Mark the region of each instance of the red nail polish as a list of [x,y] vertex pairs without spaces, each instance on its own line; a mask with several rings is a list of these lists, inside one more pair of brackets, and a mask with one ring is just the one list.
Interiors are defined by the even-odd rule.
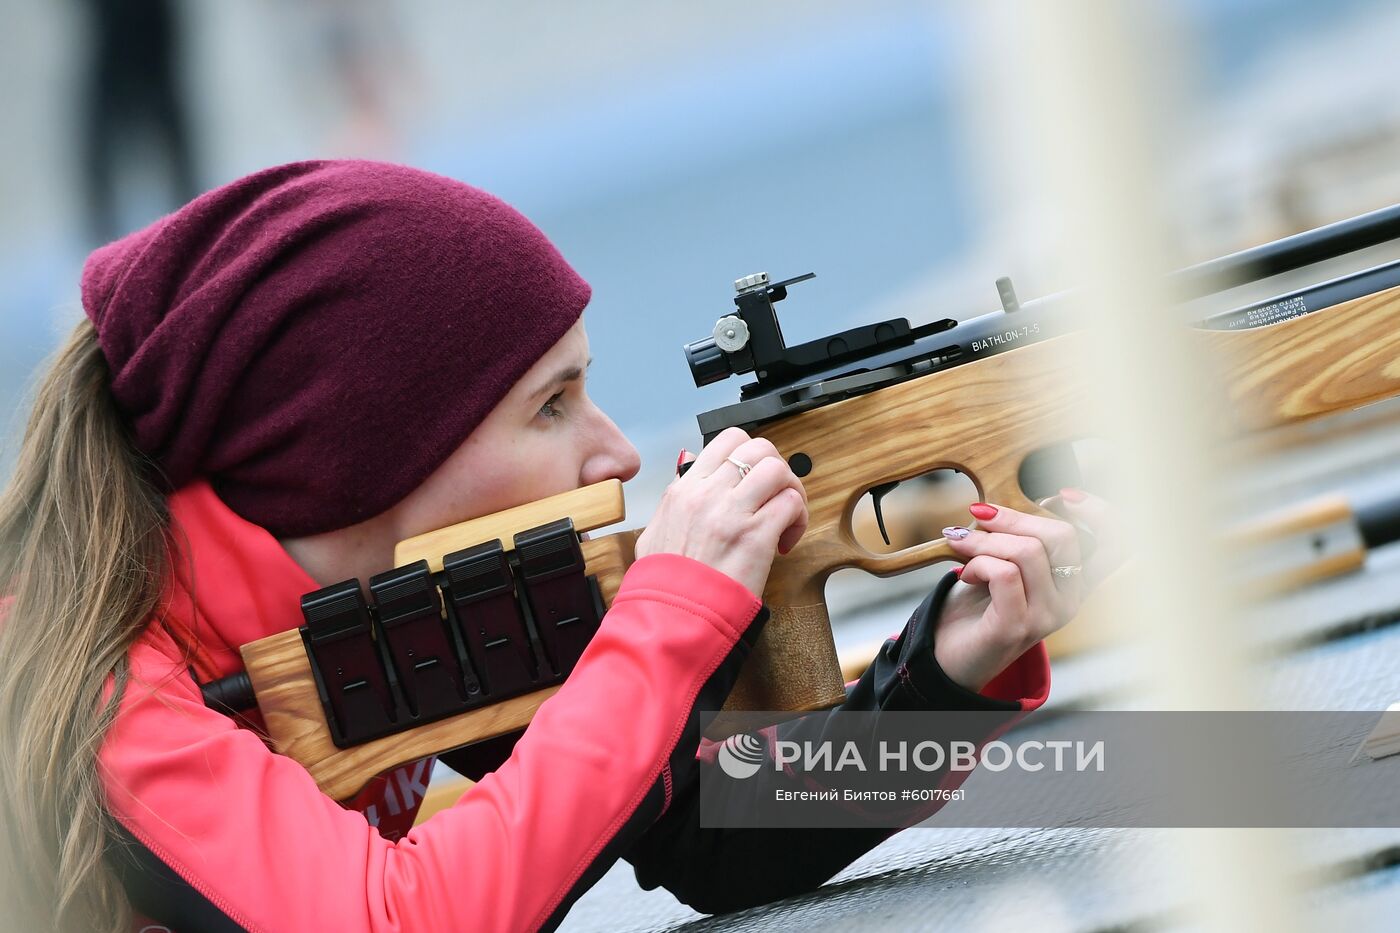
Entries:
[[965,567],[955,567],[952,572],[960,578],[963,571]]
[[686,456],[689,452],[686,448],[682,448],[678,456],[676,464],[676,470],[678,474],[681,467],[685,460]]
[[969,511],[973,516],[979,520],[985,521],[990,520],[998,514],[998,508],[984,503],[975,503],[969,507]]
[[1078,503],[1083,502],[1088,495],[1080,489],[1072,488],[1064,488],[1060,490],[1061,497],[1066,501],[1073,503]]

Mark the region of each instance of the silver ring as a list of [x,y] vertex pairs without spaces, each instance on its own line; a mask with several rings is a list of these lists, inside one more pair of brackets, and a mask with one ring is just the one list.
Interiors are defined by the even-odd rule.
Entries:
[[725,459],[736,466],[739,470],[741,480],[752,470],[752,466],[731,456]]
[[1051,568],[1053,574],[1057,576],[1066,578],[1082,574],[1082,565],[1064,565],[1062,566],[1056,566]]

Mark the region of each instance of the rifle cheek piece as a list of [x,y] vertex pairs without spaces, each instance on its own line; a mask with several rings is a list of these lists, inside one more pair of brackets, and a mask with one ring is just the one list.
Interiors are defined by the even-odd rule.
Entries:
[[302,596],[305,624],[300,631],[334,744],[343,749],[563,681],[598,628],[604,609],[596,579],[586,575],[583,554],[572,521],[568,518],[516,534],[511,554],[498,539],[444,556],[443,570],[433,575],[426,559],[373,576],[368,584],[374,604],[367,602],[354,579]]
[[352,579],[303,595],[300,608],[306,621],[301,632],[333,739],[338,746],[344,747],[393,729],[397,718],[399,703],[391,681],[392,673],[384,663],[374,631],[374,622],[357,580]]
[[443,615],[442,602],[432,582],[426,560],[421,560],[413,564],[381,573],[371,578],[369,588],[377,607],[381,627],[410,715],[416,718],[435,718],[461,708],[467,700],[466,684],[458,651]]
[[493,700],[517,694],[530,688],[535,682],[537,665],[525,622],[518,604],[514,580],[507,556],[498,539],[446,555],[443,560],[446,582],[444,587],[449,609],[455,616],[473,666],[481,674],[482,690]]
[[597,628],[603,614],[602,600],[595,579],[586,577],[584,557],[571,519],[566,518],[515,535],[514,542],[519,561],[520,581],[527,597],[525,602],[543,647],[546,662],[555,671],[562,673],[572,669]]

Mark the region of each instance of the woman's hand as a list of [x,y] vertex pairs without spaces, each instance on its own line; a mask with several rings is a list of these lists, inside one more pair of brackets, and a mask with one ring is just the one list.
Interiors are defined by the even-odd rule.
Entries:
[[[1008,508],[978,503],[969,509],[980,525],[976,530],[958,526],[943,529],[950,548],[965,562],[960,578],[946,598],[935,632],[935,655],[942,669],[954,682],[976,692],[1023,653],[1075,617],[1086,594],[1121,564],[1125,556],[1117,521],[1104,500],[1078,490],[1067,489],[1039,505],[1070,520],[1031,515]],[[1084,539],[1096,542],[1091,554],[1081,554],[1081,536],[1071,521],[1090,532]],[[1053,574],[1052,568],[1083,566],[1081,574],[1065,576]]]
[[[728,428],[705,446],[685,475],[670,483],[652,520],[636,541],[636,558],[656,553],[674,553],[693,558],[731,577],[761,598],[775,553],[787,553],[803,535],[808,522],[806,493],[801,482],[772,443],[736,428]],[[726,458],[731,457],[752,467],[742,478],[738,467]]]

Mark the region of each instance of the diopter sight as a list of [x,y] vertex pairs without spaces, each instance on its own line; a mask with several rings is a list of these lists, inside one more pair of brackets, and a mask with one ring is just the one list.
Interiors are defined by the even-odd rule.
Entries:
[[766,271],[735,280],[737,313],[720,318],[710,336],[684,345],[684,351],[697,387],[721,381],[732,375],[754,372],[758,383],[744,388],[743,395],[785,386],[847,362],[908,345],[923,336],[949,328],[955,322],[941,321],[915,329],[903,318],[864,325],[792,347],[786,346],[773,304],[786,298],[789,286],[816,277],[813,272],[772,284]]

